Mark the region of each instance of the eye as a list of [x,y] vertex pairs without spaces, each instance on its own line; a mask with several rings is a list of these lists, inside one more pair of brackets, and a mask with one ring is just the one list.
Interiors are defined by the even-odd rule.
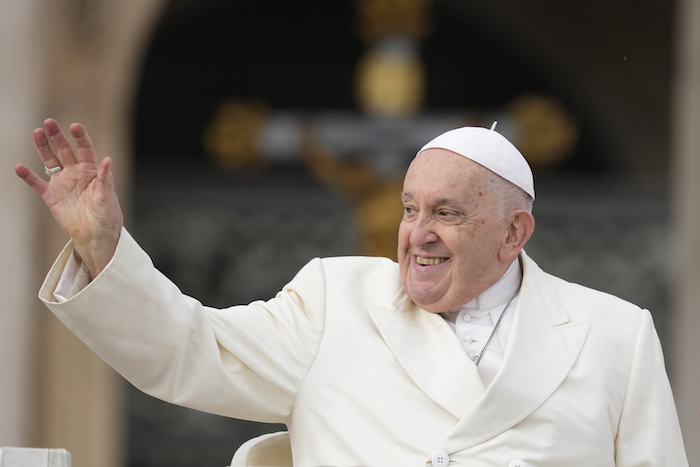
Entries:
[[438,215],[441,217],[450,217],[455,216],[454,212],[446,211],[442,210],[444,211],[439,211]]
[[404,208],[404,215],[408,216],[412,215],[416,213],[416,211],[413,207],[405,205]]

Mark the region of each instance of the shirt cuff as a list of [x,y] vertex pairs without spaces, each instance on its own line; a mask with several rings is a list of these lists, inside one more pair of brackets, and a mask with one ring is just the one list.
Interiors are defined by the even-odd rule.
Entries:
[[74,249],[68,259],[64,267],[59,280],[53,293],[55,300],[59,303],[65,302],[74,296],[87,286],[91,280],[90,273],[80,257]]

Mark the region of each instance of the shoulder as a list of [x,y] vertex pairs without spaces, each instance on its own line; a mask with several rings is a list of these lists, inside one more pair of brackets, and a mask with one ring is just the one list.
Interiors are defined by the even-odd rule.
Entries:
[[629,323],[631,321],[639,323],[645,313],[643,309],[633,303],[611,294],[568,281],[545,272],[530,258],[526,254],[522,255],[524,272],[528,279],[528,283],[541,294],[554,295],[572,318],[591,319],[599,318],[611,322],[621,320]]
[[331,295],[341,293],[345,296],[349,294],[355,294],[368,300],[386,300],[391,301],[401,288],[398,263],[387,258],[379,257],[347,256],[341,257],[315,258],[305,265],[290,284],[294,287],[301,286],[305,288],[311,287],[315,289],[321,288]]
[[340,257],[314,258],[299,271],[296,278],[309,278],[314,277],[325,281],[362,282],[384,279],[394,280],[398,279],[399,271],[398,264],[390,259],[383,257],[355,256],[344,256]]
[[330,273],[337,273],[350,274],[355,273],[370,274],[398,273],[398,264],[389,258],[382,257],[360,256],[344,256],[342,257],[331,257],[320,259],[324,267]]
[[649,311],[619,297],[556,277],[541,270],[534,261],[524,256],[523,292],[527,289],[528,303],[536,312],[545,314],[551,322],[586,325],[589,329],[584,350],[580,358],[584,361],[601,363],[602,361],[613,362],[630,370],[635,355],[638,351],[639,344],[652,342],[658,340],[652,317]]

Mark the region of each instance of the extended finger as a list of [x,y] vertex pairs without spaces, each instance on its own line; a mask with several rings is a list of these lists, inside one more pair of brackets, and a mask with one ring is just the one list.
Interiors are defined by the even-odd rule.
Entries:
[[33,136],[35,145],[45,167],[52,168],[60,165],[60,162],[54,153],[49,143],[48,137],[43,129],[35,129]]
[[70,127],[70,132],[75,141],[78,155],[78,160],[81,162],[97,163],[97,159],[92,142],[84,126],[78,123],[73,123]]
[[66,167],[77,164],[77,160],[69,141],[56,121],[52,119],[48,119],[43,123],[49,138],[55,149],[56,155],[62,166]]
[[40,195],[42,195],[46,186],[48,183],[41,178],[24,165],[16,165],[15,170],[16,174],[21,178],[36,192]]

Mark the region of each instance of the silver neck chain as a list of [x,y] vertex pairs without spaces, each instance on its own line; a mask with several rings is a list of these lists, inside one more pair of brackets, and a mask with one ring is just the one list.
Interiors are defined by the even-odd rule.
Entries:
[[513,296],[509,300],[500,315],[495,325],[493,330],[486,343],[477,357],[474,362],[477,367],[478,365],[495,335],[502,321],[504,316],[512,302],[519,292],[519,287]]

